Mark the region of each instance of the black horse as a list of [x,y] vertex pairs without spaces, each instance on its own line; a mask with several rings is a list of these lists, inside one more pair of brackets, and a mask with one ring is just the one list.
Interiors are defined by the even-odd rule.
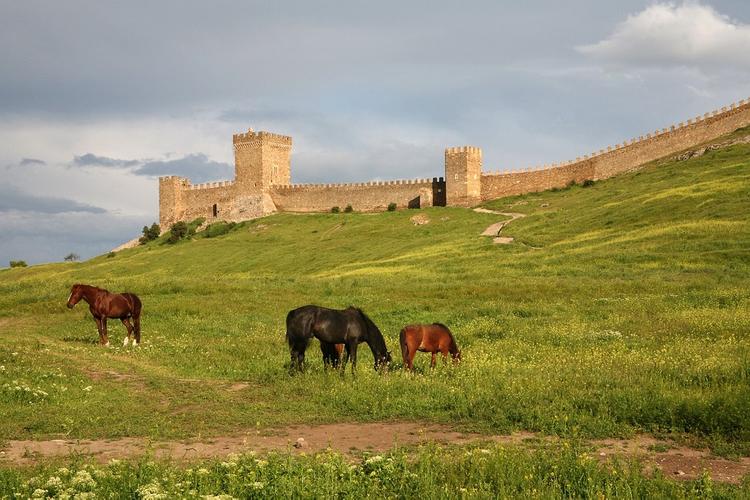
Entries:
[[[328,344],[345,344],[344,367],[350,358],[353,372],[356,367],[358,343],[366,342],[372,351],[375,362],[375,370],[391,362],[391,356],[386,347],[385,341],[381,332],[368,316],[358,308],[350,307],[343,310],[338,310],[312,305],[308,305],[289,311],[286,320],[287,331],[286,336],[290,348],[291,362],[290,371],[301,371],[303,367],[305,351],[311,339],[315,337],[321,341],[321,345]],[[323,350],[325,359],[326,350]]]

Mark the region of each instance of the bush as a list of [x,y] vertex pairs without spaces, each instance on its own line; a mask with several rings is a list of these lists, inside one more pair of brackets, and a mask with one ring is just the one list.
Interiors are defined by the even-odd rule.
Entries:
[[224,223],[226,222],[218,222],[208,226],[202,233],[204,237],[208,238],[220,236],[226,234],[232,230],[238,225],[234,222]]
[[587,179],[583,181],[582,186],[583,187],[589,187],[594,185],[595,183],[596,182],[592,179]]
[[575,179],[569,181],[567,185],[568,188],[573,187],[577,185],[577,183]]
[[115,252],[109,252],[106,257],[107,258],[112,258],[116,256]]
[[353,212],[353,208],[351,204],[349,204],[345,207],[344,211],[345,213],[349,213]]
[[397,204],[394,202],[392,202],[388,204],[387,209],[389,211],[396,211],[397,207]]
[[138,239],[141,244],[145,244],[151,241],[155,240],[159,237],[161,230],[160,226],[155,222],[149,227],[145,225],[142,230],[143,236]]
[[340,212],[340,208],[337,206],[335,206],[331,208],[331,213],[338,213]]
[[69,262],[77,261],[80,260],[80,256],[78,254],[74,253],[71,252],[71,253],[67,255],[64,257],[64,261]]
[[172,244],[177,242],[184,238],[188,235],[188,226],[184,221],[180,221],[173,224],[170,229],[170,235],[167,241]]
[[27,267],[27,263],[25,261],[21,260],[10,260],[9,264],[11,268],[23,267]]

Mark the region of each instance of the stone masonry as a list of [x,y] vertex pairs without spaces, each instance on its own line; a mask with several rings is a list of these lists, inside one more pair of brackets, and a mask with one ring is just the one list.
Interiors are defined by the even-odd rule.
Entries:
[[441,205],[456,206],[474,206],[485,200],[567,186],[572,180],[579,183],[588,179],[599,180],[637,169],[646,163],[684,150],[750,124],[750,98],[730,106],[607,148],[575,160],[527,170],[489,173],[482,171],[482,150],[472,146],[446,148],[445,153],[445,178],[420,179],[341,184],[291,184],[291,160],[292,138],[267,132],[248,132],[234,135],[235,180],[193,185],[188,179],[174,176],[160,177],[159,182],[160,225],[165,232],[175,222],[204,217],[208,221],[240,221],[260,217],[277,211],[308,212],[327,212],[333,207],[351,205],[355,211],[384,211],[391,202],[401,208]]

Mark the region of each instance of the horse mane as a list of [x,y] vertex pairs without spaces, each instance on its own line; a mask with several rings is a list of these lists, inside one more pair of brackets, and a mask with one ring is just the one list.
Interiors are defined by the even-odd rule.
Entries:
[[436,322],[432,325],[438,326],[444,328],[447,333],[448,333],[451,340],[451,347],[456,350],[458,350],[458,347],[454,336],[452,332],[446,325],[441,323]]
[[368,336],[368,340],[377,341],[379,345],[378,347],[382,347],[384,353],[388,350],[382,333],[379,329],[374,323],[361,309],[357,308],[352,308],[357,311],[365,323],[367,328]]

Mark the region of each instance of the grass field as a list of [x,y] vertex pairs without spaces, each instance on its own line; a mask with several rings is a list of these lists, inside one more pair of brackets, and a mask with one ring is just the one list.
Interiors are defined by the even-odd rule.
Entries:
[[[492,201],[486,207],[528,214],[502,230],[516,242],[497,246],[479,233],[503,217],[452,207],[369,214],[279,214],[238,225],[229,234],[166,245],[162,241],[81,263],[54,264],[0,271],[0,439],[85,438],[140,436],[164,439],[223,435],[254,427],[265,429],[286,424],[346,421],[414,420],[447,423],[460,429],[492,433],[527,430],[569,438],[624,437],[639,432],[669,434],[730,456],[750,453],[750,145],[738,145],[683,162],[664,161],[634,173],[594,184]],[[307,373],[292,377],[287,374],[288,352],[283,336],[286,311],[309,302],[332,307],[359,306],[380,326],[396,362],[388,374],[374,373],[369,349],[362,347],[357,379],[324,371],[318,346],[310,346]],[[111,349],[98,347],[96,329],[84,302],[71,312],[64,307],[71,285],[79,281],[139,295],[144,303],[143,344],[138,348],[121,348],[124,327],[110,320]],[[442,366],[430,373],[428,355],[417,355],[418,374],[412,376],[401,371],[398,332],[407,322],[445,322],[455,333],[464,357],[460,367]],[[419,212],[430,218],[430,224],[415,226],[409,219]],[[227,383],[248,382],[246,391],[226,391]]]

